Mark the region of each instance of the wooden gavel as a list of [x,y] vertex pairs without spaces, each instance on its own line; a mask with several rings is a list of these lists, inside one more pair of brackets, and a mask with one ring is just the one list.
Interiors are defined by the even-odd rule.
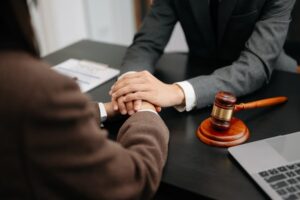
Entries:
[[279,104],[286,102],[288,98],[283,96],[279,97],[270,98],[246,103],[236,104],[237,98],[232,94],[228,92],[224,92],[223,91],[216,93],[215,100],[210,119],[212,127],[217,130],[225,130],[229,129],[231,122],[232,117],[234,112],[251,109],[263,107],[271,106]]
[[210,117],[201,122],[196,132],[197,137],[203,142],[209,145],[220,147],[228,147],[237,145],[247,141],[250,136],[250,132],[246,124],[241,120],[237,118],[233,117],[234,112],[238,111],[275,105],[283,103],[287,101],[287,97],[278,97],[265,99],[247,103],[236,104],[237,99],[234,95],[228,92],[218,92],[215,97],[215,101],[213,107],[212,112]]

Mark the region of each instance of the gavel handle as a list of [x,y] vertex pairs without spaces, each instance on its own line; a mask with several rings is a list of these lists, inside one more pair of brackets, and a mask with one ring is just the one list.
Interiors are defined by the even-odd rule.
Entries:
[[283,96],[281,97],[277,97],[265,99],[260,100],[247,103],[243,103],[236,105],[235,106],[234,111],[236,112],[241,110],[245,110],[257,108],[271,106],[283,103],[287,101],[288,99],[289,98]]

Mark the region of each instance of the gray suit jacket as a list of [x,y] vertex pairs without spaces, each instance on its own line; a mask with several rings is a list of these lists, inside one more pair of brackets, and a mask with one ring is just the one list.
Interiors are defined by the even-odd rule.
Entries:
[[[146,18],[140,30],[136,35],[133,43],[129,48],[125,56],[122,66],[124,71],[146,69],[152,72],[157,61],[160,57],[169,39],[175,25],[179,21],[183,28],[189,48],[189,53],[191,57],[201,60],[223,63],[212,74],[208,75],[195,74],[195,77],[188,80],[195,89],[197,100],[197,107],[200,108],[212,103],[215,95],[218,91],[223,90],[231,92],[238,96],[244,95],[252,92],[259,88],[270,80],[273,69],[283,67],[287,70],[295,70],[297,65],[295,61],[284,53],[283,48],[289,26],[292,10],[295,0],[222,0],[219,6],[217,31],[214,31],[210,16],[209,1],[205,0],[155,0],[151,10],[149,14]],[[195,66],[200,68],[206,66]]]

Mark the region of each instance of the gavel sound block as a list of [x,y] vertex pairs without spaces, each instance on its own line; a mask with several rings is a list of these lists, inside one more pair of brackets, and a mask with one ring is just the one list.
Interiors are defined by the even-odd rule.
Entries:
[[266,99],[261,100],[247,103],[243,103],[236,105],[237,98],[233,94],[226,92],[218,92],[216,95],[211,117],[203,121],[198,128],[196,133],[199,139],[205,143],[209,145],[221,147],[228,147],[237,145],[242,143],[249,139],[249,131],[247,127],[243,121],[237,118],[233,117],[233,113],[238,111],[263,107],[276,105],[287,101],[287,97],[278,97]]

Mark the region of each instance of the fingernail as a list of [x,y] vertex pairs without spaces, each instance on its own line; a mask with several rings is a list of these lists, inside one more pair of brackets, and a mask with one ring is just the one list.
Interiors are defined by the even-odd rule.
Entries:
[[114,109],[115,111],[119,109],[118,108],[115,104]]
[[126,115],[128,113],[126,111],[122,111],[121,114]]
[[110,95],[112,95],[112,91],[110,89],[109,94]]
[[129,111],[128,115],[129,114],[130,115],[134,114],[134,111]]
[[136,105],[135,108],[136,112],[137,111],[140,109],[140,105]]

